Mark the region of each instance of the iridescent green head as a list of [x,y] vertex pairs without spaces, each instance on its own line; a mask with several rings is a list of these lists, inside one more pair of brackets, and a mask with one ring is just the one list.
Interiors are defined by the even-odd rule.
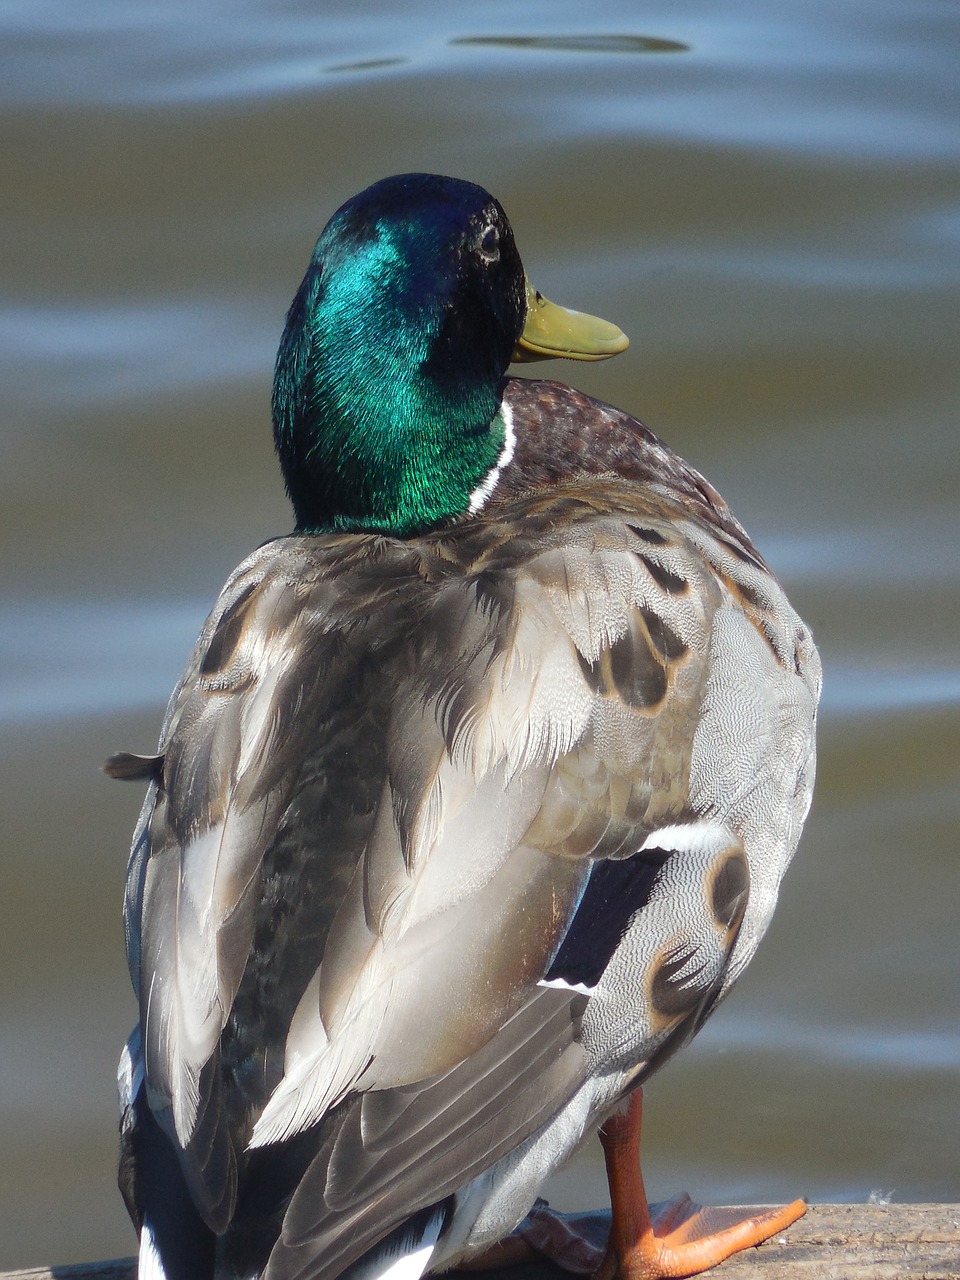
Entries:
[[[435,527],[469,510],[472,496],[497,464],[505,445],[504,421],[499,411],[501,382],[511,358],[546,358],[557,354],[598,360],[623,349],[627,342],[615,327],[550,305],[528,287],[510,225],[499,203],[478,185],[434,175],[410,174],[384,179],[344,204],[325,227],[290,310],[277,359],[273,403],[275,440],[300,531],[369,530],[404,536]],[[529,313],[530,335],[523,335]]]

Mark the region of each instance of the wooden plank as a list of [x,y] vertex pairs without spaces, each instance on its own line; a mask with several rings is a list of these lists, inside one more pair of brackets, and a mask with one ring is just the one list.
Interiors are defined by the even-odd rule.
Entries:
[[69,1265],[58,1265],[13,1271],[0,1274],[0,1280],[136,1280],[136,1258],[131,1257],[106,1261]]
[[960,1205],[922,1204],[893,1204],[889,1205],[824,1205],[811,1207],[805,1217],[787,1231],[759,1248],[733,1257],[717,1272],[718,1280],[916,1280],[960,1280]]
[[[960,1205],[922,1204],[862,1205],[827,1205],[811,1206],[806,1216],[780,1236],[757,1248],[735,1256],[710,1273],[718,1280],[960,1280]],[[102,1262],[21,1270],[0,1274],[0,1280],[136,1280],[135,1258],[128,1258]],[[484,1273],[462,1273],[465,1280],[553,1280],[570,1279],[569,1274],[544,1262]],[[602,1236],[608,1218],[604,1213],[577,1217],[597,1239]]]

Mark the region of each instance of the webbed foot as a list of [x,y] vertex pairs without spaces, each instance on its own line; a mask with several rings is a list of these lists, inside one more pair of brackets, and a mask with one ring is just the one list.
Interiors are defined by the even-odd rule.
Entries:
[[606,1254],[592,1280],[675,1280],[701,1273],[742,1249],[758,1245],[797,1220],[807,1209],[803,1199],[781,1208],[755,1207],[752,1212],[741,1208],[702,1208],[686,1195],[650,1211],[638,1162],[642,1113],[642,1094],[639,1088],[632,1095],[626,1113],[610,1117],[601,1130],[612,1208],[612,1222]]

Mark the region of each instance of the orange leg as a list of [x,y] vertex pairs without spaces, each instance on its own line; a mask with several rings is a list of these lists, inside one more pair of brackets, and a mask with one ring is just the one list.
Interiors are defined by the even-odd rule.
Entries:
[[741,1210],[700,1208],[685,1195],[660,1209],[651,1217],[639,1164],[639,1151],[642,1114],[642,1092],[639,1088],[632,1094],[626,1114],[612,1116],[599,1132],[604,1152],[612,1207],[612,1223],[606,1255],[593,1280],[665,1280],[696,1275],[741,1250],[759,1244],[796,1221],[806,1211],[806,1203],[800,1199],[783,1208],[763,1209],[744,1219]]

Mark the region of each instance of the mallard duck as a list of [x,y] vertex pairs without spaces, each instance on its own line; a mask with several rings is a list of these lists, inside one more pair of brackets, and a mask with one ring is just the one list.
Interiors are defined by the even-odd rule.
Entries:
[[627,346],[615,325],[552,305],[528,284],[505,212],[483,188],[447,177],[413,174],[385,179],[345,203],[326,225],[288,315],[276,366],[273,412],[276,444],[297,527],[254,551],[226,581],[170,702],[156,755],[115,755],[107,772],[150,782],[129,864],[125,906],[127,952],[141,1018],[121,1057],[121,1185],[140,1235],[140,1280],[405,1278],[497,1257],[493,1246],[523,1224],[545,1178],[602,1125],[614,1223],[601,1276],[688,1275],[783,1228],[803,1211],[803,1201],[715,1232],[709,1214],[684,1201],[651,1218],[638,1169],[641,1082],[696,1033],[743,971],[767,926],[811,800],[819,663],[809,632],[719,493],[638,421],[563,384],[505,377],[512,358],[605,359]]

